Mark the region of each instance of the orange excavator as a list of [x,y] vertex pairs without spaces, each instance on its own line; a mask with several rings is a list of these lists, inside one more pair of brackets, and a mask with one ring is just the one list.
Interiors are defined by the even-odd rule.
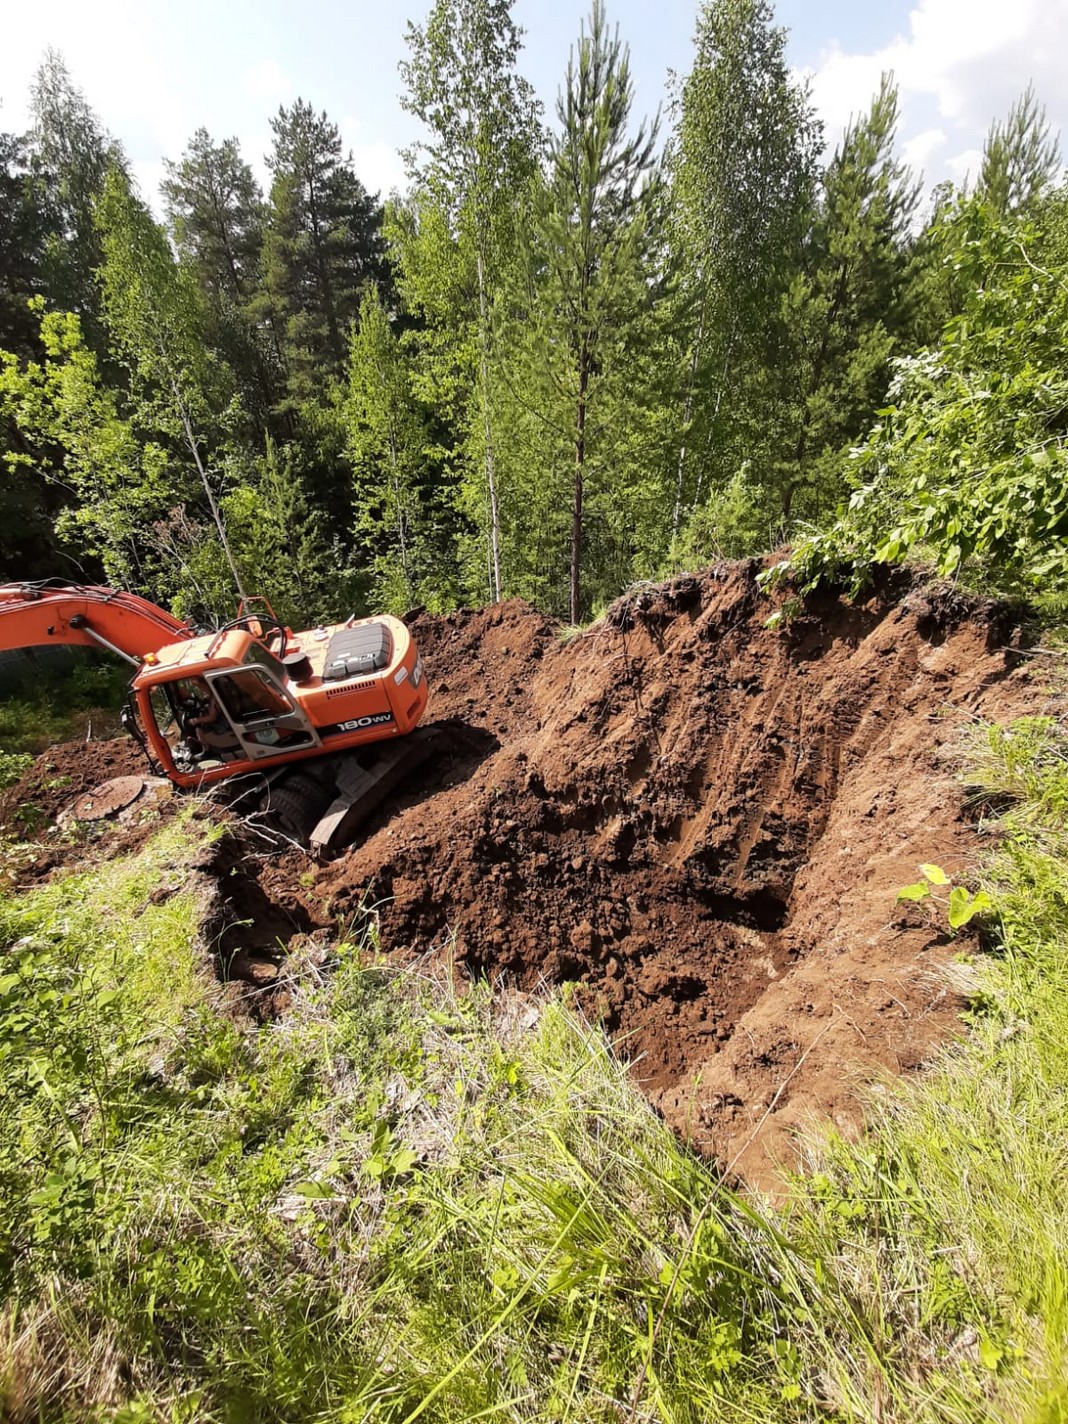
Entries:
[[429,734],[412,735],[426,710],[427,688],[419,655],[405,623],[387,615],[294,632],[277,619],[265,599],[243,600],[234,619],[216,631],[202,633],[133,593],[46,580],[0,586],[0,649],[60,643],[96,647],[118,655],[136,667],[123,720],[155,767],[181,788],[198,788],[247,777],[268,818],[284,835],[321,853],[336,849],[391,788],[429,753]]

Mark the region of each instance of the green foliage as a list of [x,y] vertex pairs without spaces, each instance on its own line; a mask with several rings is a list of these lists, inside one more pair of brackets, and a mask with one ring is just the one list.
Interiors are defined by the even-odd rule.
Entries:
[[351,156],[344,156],[338,127],[301,98],[289,108],[282,106],[271,122],[275,142],[268,160],[272,181],[263,245],[261,289],[253,305],[255,318],[269,322],[284,367],[291,410],[320,395],[323,376],[338,376],[345,361],[347,327],[356,314],[364,285],[385,279],[383,246],[380,234],[381,210],[354,173]]
[[794,276],[783,302],[783,341],[789,355],[783,372],[788,414],[784,449],[772,455],[765,476],[777,490],[783,520],[787,523],[803,510],[811,519],[839,498],[841,452],[865,431],[884,394],[904,314],[902,289],[907,268],[908,228],[918,195],[910,175],[894,156],[898,109],[897,89],[886,75],[867,115],[851,122],[823,177],[808,244],[809,254],[804,269]]
[[[952,886],[949,879],[941,867],[933,864],[923,864],[919,868],[924,880],[903,887],[898,893],[898,900],[913,903],[932,901],[944,908],[950,929],[956,931],[968,925],[976,915],[992,913],[995,904],[987,892],[981,890],[973,894],[962,886]],[[943,896],[938,892],[948,886]]]
[[10,751],[0,748],[0,789],[5,789],[15,784],[32,763],[33,758],[30,754]]
[[261,191],[248,164],[242,159],[236,139],[215,144],[203,127],[196,132],[180,162],[166,162],[168,177],[160,185],[171,230],[181,260],[193,273],[209,310],[210,344],[220,351],[238,378],[249,424],[246,435],[252,441],[263,423],[271,421],[272,409],[279,398],[281,378],[278,353],[272,350],[267,333],[257,327],[252,306],[258,293],[266,210]]
[[449,528],[451,513],[428,460],[430,419],[413,391],[411,368],[377,292],[364,296],[350,345],[349,380],[344,410],[348,436],[348,449],[354,472],[354,534],[373,579],[374,603],[398,614],[419,604],[432,603],[449,584],[451,550],[438,531]]
[[[543,408],[570,465],[569,617],[576,624],[589,613],[590,601],[583,587],[588,498],[596,499],[609,468],[607,439],[599,449],[610,419],[609,391],[619,390],[635,367],[626,358],[640,349],[643,318],[658,293],[652,260],[657,241],[659,183],[653,160],[658,125],[641,123],[629,133],[633,92],[628,48],[609,31],[602,0],[594,0],[590,18],[569,58],[566,82],[557,100],[558,131],[550,136],[548,176],[536,189],[527,259],[531,285],[537,296],[530,326],[533,374],[555,398]],[[628,396],[641,400],[641,388],[628,383]]]
[[1059,143],[1046,118],[1044,107],[1038,103],[1033,87],[1030,83],[1003,123],[995,121],[986,139],[977,190],[979,197],[1000,217],[1033,208],[1040,196],[1056,182],[1061,170]]
[[44,469],[49,479],[71,488],[76,499],[57,516],[57,534],[99,559],[110,581],[127,585],[137,580],[144,548],[144,534],[169,506],[182,500],[187,490],[166,449],[148,438],[123,414],[117,396],[104,382],[96,356],[86,347],[79,318],[69,313],[43,312],[43,299],[35,299],[43,358],[22,364],[13,353],[0,352],[0,419],[9,422],[19,436],[3,454],[5,464],[16,476],[21,470]]
[[[569,62],[551,135],[521,65],[523,43],[511,0],[437,0],[408,30],[402,102],[423,128],[406,158],[412,189],[384,215],[343,151],[338,126],[302,98],[275,114],[267,201],[236,144],[198,129],[162,185],[169,235],[133,191],[126,160],[55,56],[47,56],[35,88],[33,133],[0,140],[0,454],[9,476],[0,493],[0,561],[12,577],[54,573],[72,557],[89,577],[135,587],[202,620],[231,611],[231,587],[268,592],[279,606],[332,613],[341,605],[432,606],[521,595],[575,622],[660,570],[790,540],[812,525],[824,541],[800,557],[808,574],[920,555],[1002,590],[1042,594],[1061,580],[1060,290],[1068,230],[1049,125],[1031,89],[991,132],[970,220],[947,185],[932,197],[930,218],[916,231],[916,185],[895,156],[898,94],[889,75],[828,161],[809,91],[786,64],[786,36],[765,0],[702,0],[690,72],[677,83],[663,163],[654,162],[656,124],[633,123],[629,52],[597,1]],[[897,360],[893,405],[873,434]],[[855,483],[854,506],[840,526],[833,514]]]
[[41,293],[46,281],[46,245],[54,217],[44,194],[40,166],[25,137],[0,133],[0,268],[6,275],[0,295],[0,347],[25,358],[37,354],[37,324],[29,308],[30,299]]
[[541,111],[530,85],[517,72],[521,35],[511,16],[511,0],[437,0],[424,26],[409,24],[406,37],[411,57],[400,65],[407,89],[401,103],[423,122],[429,137],[406,154],[415,190],[406,221],[391,224],[399,285],[411,311],[427,320],[420,342],[427,396],[453,417],[459,439],[458,464],[466,487],[462,499],[478,546],[470,562],[469,587],[498,600],[513,576],[506,555],[502,565],[502,487],[510,484],[500,448],[507,435],[498,388],[502,355],[495,318],[506,278],[515,260],[524,211],[523,196],[532,181],[542,146]]
[[202,299],[189,271],[176,263],[164,233],[132,191],[125,173],[113,167],[107,176],[96,218],[105,257],[99,273],[106,321],[116,349],[127,368],[141,426],[184,450],[200,481],[210,518],[238,594],[245,593],[229,544],[205,445],[205,429],[223,423],[231,394],[231,378],[205,343]]
[[685,525],[681,536],[672,547],[669,563],[673,569],[691,569],[713,561],[753,556],[768,547],[773,533],[773,521],[769,518],[763,491],[753,480],[748,465],[744,465],[724,486],[713,489]]
[[7,764],[25,769],[20,759],[27,754],[36,754],[61,741],[87,736],[90,727],[105,736],[118,728],[118,714],[125,700],[130,679],[129,665],[107,654],[79,648],[63,648],[63,666],[59,667],[28,659],[24,672],[12,679],[9,669],[0,701],[0,750],[14,759]]
[[1044,267],[1039,233],[1029,221],[1001,222],[975,198],[963,203],[950,220],[945,239],[968,295],[963,312],[948,324],[940,348],[899,361],[890,400],[865,444],[853,453],[852,470],[857,487],[835,526],[802,542],[793,563],[807,582],[851,565],[860,581],[872,563],[898,563],[910,557],[928,557],[942,575],[961,575],[994,591],[1038,595],[1063,587],[1068,573],[1068,499],[1063,448],[1068,394],[1064,337],[1068,298],[1063,257]]
[[699,10],[692,68],[677,90],[677,140],[670,153],[672,204],[670,236],[680,279],[674,318],[684,338],[680,386],[686,393],[677,437],[672,537],[679,536],[686,510],[698,515],[707,493],[722,488],[744,461],[756,458],[760,447],[783,439],[781,423],[758,384],[763,370],[775,364],[780,333],[780,307],[797,266],[814,200],[822,133],[808,93],[792,73],[786,59],[786,30],[773,24],[772,7],[763,0],[712,0]]
[[108,134],[83,95],[73,83],[60,54],[50,48],[36,74],[31,95],[33,126],[31,141],[40,176],[43,205],[48,215],[49,230],[44,256],[45,286],[54,308],[79,315],[89,346],[99,358],[105,354],[107,345],[100,314],[101,305],[96,276],[102,260],[102,244],[93,219],[110,168],[125,169],[125,157],[116,141]]

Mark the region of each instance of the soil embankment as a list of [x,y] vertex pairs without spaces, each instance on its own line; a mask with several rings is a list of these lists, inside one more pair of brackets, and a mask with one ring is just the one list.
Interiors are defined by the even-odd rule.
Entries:
[[921,915],[898,908],[895,894],[925,860],[958,871],[976,851],[976,838],[943,750],[957,742],[962,721],[1041,711],[1044,699],[1010,648],[1017,636],[1005,611],[946,590],[912,588],[904,576],[861,605],[821,594],[781,631],[764,627],[771,608],[756,586],[757,562],[728,565],[631,594],[589,630],[564,643],[551,623],[521,602],[412,621],[432,688],[428,720],[442,728],[441,756],[379,813],[361,842],[335,863],[315,871],[295,854],[250,863],[229,879],[232,897],[270,908],[272,934],[287,923],[302,931],[375,907],[384,948],[401,956],[448,955],[460,971],[526,987],[574,980],[586,1010],[603,1021],[649,1098],[685,1137],[742,1173],[765,1180],[768,1160],[788,1158],[792,1129],[822,1112],[849,1128],[858,1118],[855,1083],[875,1070],[912,1070],[953,1027],[958,1008],[938,971],[956,948]]

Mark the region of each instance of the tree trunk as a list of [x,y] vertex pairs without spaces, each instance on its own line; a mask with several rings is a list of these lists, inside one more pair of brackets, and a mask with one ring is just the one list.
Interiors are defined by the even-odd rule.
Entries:
[[673,544],[677,538],[680,530],[683,500],[684,474],[687,451],[687,436],[693,413],[696,377],[704,334],[706,303],[702,301],[701,314],[690,363],[689,376],[683,414],[683,437],[679,452],[676,474],[676,485],[671,534]]
[[572,522],[570,585],[570,616],[572,624],[576,625],[580,622],[581,610],[581,570],[585,451],[586,403],[589,375],[589,353],[588,342],[584,336],[579,353],[579,385],[577,414]]
[[480,248],[477,253],[477,269],[479,293],[480,355],[480,371],[484,425],[485,464],[489,501],[491,588],[493,602],[499,602],[502,595],[500,564],[499,508],[495,474],[495,464],[490,405],[488,347],[488,315],[482,252]]
[[179,390],[175,384],[174,393],[179,409],[182,425],[208,500],[211,513],[240,598],[247,597],[241,578],[228,541],[221,513],[215,499],[207,472],[201,459],[195,434]]

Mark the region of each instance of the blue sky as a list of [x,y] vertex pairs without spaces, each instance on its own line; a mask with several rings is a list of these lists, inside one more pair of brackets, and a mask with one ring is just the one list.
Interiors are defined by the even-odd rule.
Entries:
[[[259,173],[270,142],[269,115],[301,94],[337,121],[367,187],[387,191],[404,180],[397,150],[419,135],[416,123],[400,109],[397,64],[404,55],[405,19],[422,17],[430,0],[397,7],[363,0],[184,0],[38,0],[6,13],[0,63],[0,129],[24,127],[29,80],[46,46],[60,48],[77,83],[131,156],[145,193],[154,203],[164,157],[178,158],[193,130],[202,123],[218,139],[234,135]],[[1062,58],[1068,54],[1068,0],[844,0],[779,0],[777,19],[790,30],[789,59],[809,76],[832,143],[850,115],[865,106],[884,68],[893,68],[902,85],[901,150],[932,182],[973,172],[986,129],[1032,78],[1057,128],[1068,126]],[[695,0],[608,0],[608,13],[631,46],[638,112],[652,112],[664,100],[667,71],[687,69],[697,8]],[[589,0],[515,0],[515,16],[527,32],[522,67],[550,111]]]

